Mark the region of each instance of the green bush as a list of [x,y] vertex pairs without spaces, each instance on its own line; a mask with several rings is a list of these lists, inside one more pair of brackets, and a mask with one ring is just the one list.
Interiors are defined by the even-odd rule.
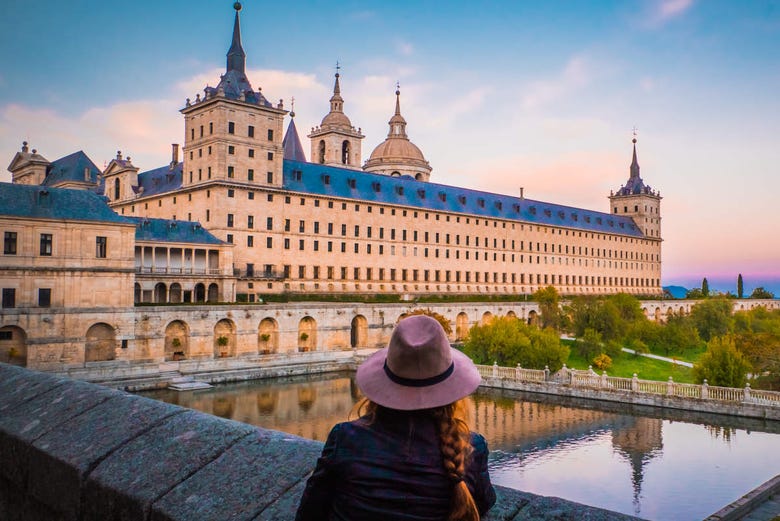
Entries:
[[743,387],[746,382],[746,374],[751,370],[751,366],[743,354],[737,350],[733,335],[712,338],[707,345],[707,350],[693,367],[693,375],[696,382],[701,384],[705,378],[710,385],[729,387]]

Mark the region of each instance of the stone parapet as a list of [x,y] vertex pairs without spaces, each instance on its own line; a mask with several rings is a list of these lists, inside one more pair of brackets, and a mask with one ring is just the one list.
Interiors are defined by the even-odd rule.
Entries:
[[[321,450],[321,443],[212,416],[95,385],[0,363],[0,487],[0,519],[11,521],[56,519],[100,521],[111,519],[154,521],[292,520],[305,483]],[[558,499],[497,487],[498,502],[484,521],[515,521],[537,519],[627,521],[635,518]]]

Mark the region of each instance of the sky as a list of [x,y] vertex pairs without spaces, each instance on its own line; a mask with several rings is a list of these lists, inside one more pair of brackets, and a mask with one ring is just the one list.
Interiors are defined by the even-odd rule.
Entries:
[[[246,0],[240,14],[248,78],[269,100],[283,99],[287,110],[295,97],[296,125],[308,156],[307,132],[327,114],[337,60],[345,113],[364,132],[363,161],[386,136],[398,81],[408,134],[433,167],[432,182],[519,196],[521,186],[527,198],[609,212],[608,195],[628,180],[633,130],[644,183],[661,192],[663,285],[699,286],[705,276],[713,289],[736,291],[736,276],[742,272],[747,292],[760,285],[780,294],[780,245],[776,204],[780,188],[780,0],[494,1],[483,2],[367,1],[272,3]],[[101,169],[120,149],[143,171],[169,163],[171,143],[184,143],[184,127],[180,109],[207,85],[215,86],[224,70],[233,24],[233,1],[186,0],[111,2],[87,0],[27,2],[4,0],[0,15],[0,157],[9,163],[24,140],[50,161],[82,149]],[[10,172],[1,171],[0,181],[10,181]]]

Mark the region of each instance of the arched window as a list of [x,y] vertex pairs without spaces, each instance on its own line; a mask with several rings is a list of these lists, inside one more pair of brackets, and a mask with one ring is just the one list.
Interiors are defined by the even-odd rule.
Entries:
[[342,164],[349,165],[350,163],[350,144],[348,140],[344,140],[342,144]]
[[114,200],[118,200],[120,197],[120,182],[118,178],[117,177],[114,181]]
[[318,161],[321,165],[325,163],[325,141],[321,140],[319,144],[318,155]]

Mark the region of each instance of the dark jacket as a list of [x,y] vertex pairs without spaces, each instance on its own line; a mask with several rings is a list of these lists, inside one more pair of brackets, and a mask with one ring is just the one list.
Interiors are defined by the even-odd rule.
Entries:
[[[372,424],[364,418],[338,424],[331,430],[315,469],[308,481],[297,512],[296,521],[322,520],[417,521],[441,521],[447,518],[454,486],[444,470],[436,428],[432,419],[424,414],[383,409]],[[490,482],[487,466],[488,447],[482,435],[472,433],[471,440],[474,449],[467,470],[465,481],[472,494],[480,514],[484,514],[495,502],[495,492]]]

